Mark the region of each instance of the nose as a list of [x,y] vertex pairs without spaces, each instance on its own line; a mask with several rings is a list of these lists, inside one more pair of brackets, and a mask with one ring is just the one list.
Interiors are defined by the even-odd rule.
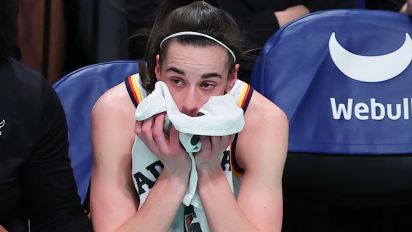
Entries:
[[192,117],[196,116],[200,108],[199,108],[197,103],[195,99],[191,98],[187,98],[183,99],[184,103],[182,105],[182,107],[181,112],[187,115]]
[[190,90],[192,91],[188,91],[182,99],[182,103],[180,111],[185,114],[193,117],[196,116],[197,116],[198,111],[199,111],[202,104],[201,99],[198,92],[197,94],[196,91]]

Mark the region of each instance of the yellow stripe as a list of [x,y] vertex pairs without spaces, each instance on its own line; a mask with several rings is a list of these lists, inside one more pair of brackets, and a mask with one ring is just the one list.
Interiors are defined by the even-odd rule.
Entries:
[[135,75],[134,77],[133,75],[131,79],[132,81],[132,85],[133,85],[132,87],[134,90],[138,99],[137,98],[139,104],[142,100],[142,98],[141,91],[137,82],[136,81]]
[[237,105],[240,107],[242,107],[243,100],[246,96],[245,97],[246,93],[247,95],[248,85],[244,85],[242,91],[240,95],[240,99],[239,97]]

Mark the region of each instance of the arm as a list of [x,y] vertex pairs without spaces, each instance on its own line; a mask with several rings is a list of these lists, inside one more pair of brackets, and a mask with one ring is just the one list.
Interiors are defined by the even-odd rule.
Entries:
[[249,108],[247,115],[246,113],[247,121],[251,123],[245,128],[244,133],[239,137],[237,150],[240,166],[244,167],[245,172],[238,199],[239,205],[247,215],[249,219],[262,231],[281,231],[283,209],[282,186],[282,180],[283,170],[287,153],[288,139],[288,122],[286,116],[283,111],[258,93],[254,92]]
[[64,231],[76,230],[81,231],[91,231],[91,222],[83,215],[70,162],[68,155],[68,134],[65,116],[63,109],[57,96],[45,81],[42,82],[42,94],[35,97],[40,101],[34,101],[34,104],[40,102],[35,112],[31,111],[33,119],[40,119],[33,122],[26,128],[32,128],[35,136],[35,141],[34,150],[29,159],[21,170],[21,176],[22,196],[29,213],[31,229],[37,231],[49,231],[51,230]]
[[[169,171],[166,161],[164,169],[157,180],[143,206],[139,207],[137,200],[138,196],[133,186],[131,167],[131,155],[132,147],[135,137],[135,123],[134,114],[135,108],[126,92],[125,85],[121,84],[103,95],[96,104],[92,113],[92,124],[94,156],[91,186],[91,200],[92,220],[95,231],[167,231],[176,213],[185,193],[187,185],[188,173],[181,175]],[[152,132],[152,125],[158,136],[157,142],[166,142],[162,130],[163,122],[159,116],[157,120],[148,120],[144,123],[137,123],[137,127],[144,127],[144,131],[136,129],[141,136],[146,136],[145,143],[153,143],[153,136],[149,136]],[[152,150],[156,147],[148,145]]]
[[282,223],[282,174],[287,151],[288,125],[286,117],[282,111],[256,92],[252,96],[245,118],[246,122],[244,130],[239,135],[236,150],[239,165],[245,169],[237,202],[234,198],[223,172],[218,166],[214,169],[199,170],[199,193],[212,231],[280,231]]
[[412,0],[407,0],[407,1],[402,7],[400,10],[400,13],[403,13],[408,15],[412,15]]
[[278,11],[274,12],[274,14],[278,21],[279,25],[279,27],[281,27],[293,20],[294,20],[303,16],[310,13],[309,9],[306,6],[302,5],[296,5],[291,7],[290,7],[282,11]]
[[114,89],[110,90],[106,93],[96,102],[91,114],[92,126],[93,158],[90,197],[90,202],[93,226],[95,231],[114,231],[129,219],[137,210],[138,205],[136,201],[137,196],[134,192],[131,176],[131,149],[134,137],[133,128],[133,106],[130,101],[130,106],[124,103],[127,99],[122,97],[119,92],[119,86]]

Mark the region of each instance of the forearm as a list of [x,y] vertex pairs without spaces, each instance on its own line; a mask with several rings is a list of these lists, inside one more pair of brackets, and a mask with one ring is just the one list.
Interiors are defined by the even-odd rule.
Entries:
[[306,6],[302,5],[297,5],[288,8],[282,11],[278,11],[274,12],[274,14],[278,22],[280,27],[281,27],[290,22],[298,18],[310,13],[309,9]]
[[257,228],[251,223],[237,204],[237,202],[230,188],[229,184],[223,171],[219,168],[214,171],[203,172],[199,170],[199,185],[198,185],[200,197],[207,217],[209,226],[212,231],[257,231]]
[[140,206],[136,214],[126,223],[120,227],[118,231],[168,231],[178,210],[186,191],[188,177],[170,177],[164,170],[160,175],[143,205]]
[[401,12],[399,13],[404,13],[410,15],[412,15],[412,0],[407,0],[409,1],[406,1],[399,11]]

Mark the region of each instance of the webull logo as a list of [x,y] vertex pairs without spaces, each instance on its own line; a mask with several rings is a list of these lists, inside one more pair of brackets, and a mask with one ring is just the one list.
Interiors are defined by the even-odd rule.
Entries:
[[348,77],[355,80],[365,82],[380,82],[392,79],[404,71],[409,65],[412,60],[412,41],[410,36],[406,32],[405,36],[405,40],[402,46],[398,49],[388,54],[377,56],[365,56],[352,53],[340,45],[335,36],[334,31],[329,38],[329,50],[333,61],[339,70]]
[[[407,69],[412,60],[412,41],[410,36],[406,32],[404,42],[399,49],[387,54],[376,56],[365,56],[353,53],[342,47],[336,39],[335,33],[332,33],[329,40],[329,49],[331,57],[337,68],[344,74],[351,79],[358,81],[370,83],[375,82],[383,82],[394,78]],[[333,119],[338,120],[350,120],[353,118],[360,120],[382,120],[388,118],[393,121],[401,119],[408,120],[412,118],[412,98],[406,97],[400,99],[399,103],[386,104],[378,101],[374,98],[364,101],[357,102],[352,98],[348,98],[342,102],[337,102],[335,98],[330,98],[330,102]]]
[[412,105],[412,98],[403,98],[402,103],[390,104],[386,104],[379,102],[374,98],[370,98],[370,102],[360,102],[354,103],[354,99],[348,98],[346,103],[337,103],[335,98],[330,98],[330,102],[333,116],[333,119],[337,120],[342,119],[347,120],[351,120],[353,116],[359,120],[382,120],[386,117],[392,120],[398,120],[402,118],[406,120],[411,119]]

